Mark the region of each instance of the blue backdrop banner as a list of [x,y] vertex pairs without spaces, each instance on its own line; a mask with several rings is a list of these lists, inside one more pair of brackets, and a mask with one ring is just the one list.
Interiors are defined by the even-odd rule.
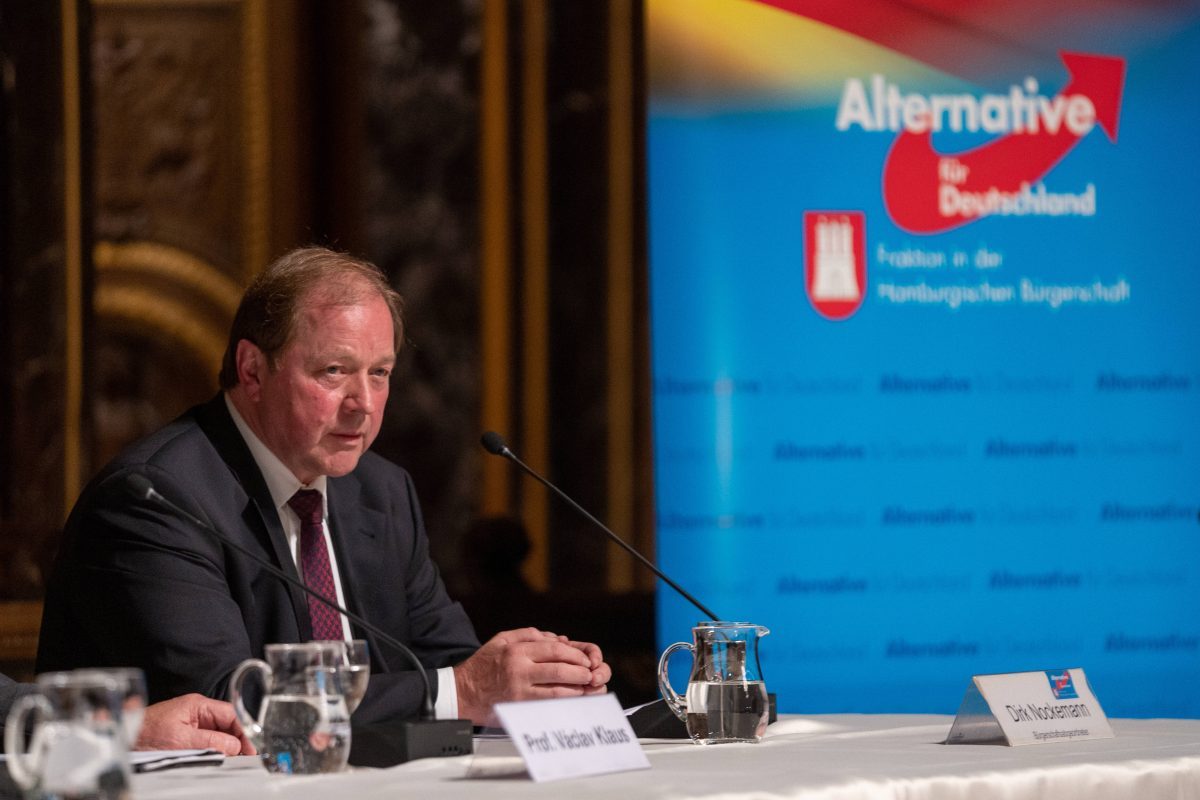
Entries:
[[[1113,716],[1200,716],[1200,312],[1200,193],[1200,18],[1194,8],[1065,2],[1027,32],[1009,11],[932,2],[843,4],[742,0],[647,0],[648,159],[658,560],[664,569],[725,618],[757,622],[773,630],[761,647],[766,682],[786,712],[954,712],[971,674],[1084,667],[1106,711]],[[698,613],[662,586],[658,611],[659,643],[686,639]]]

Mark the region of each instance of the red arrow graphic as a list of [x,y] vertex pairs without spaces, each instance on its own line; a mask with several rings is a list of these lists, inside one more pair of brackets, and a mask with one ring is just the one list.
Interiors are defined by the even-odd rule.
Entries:
[[1065,125],[1065,108],[1074,95],[1086,96],[1095,108],[1095,119],[1112,141],[1116,141],[1125,66],[1123,58],[1063,52],[1059,53],[1072,79],[1049,104],[1048,116],[1059,123],[1049,131],[1043,118],[1036,132],[1013,132],[979,147],[956,154],[940,154],[933,149],[931,132],[899,134],[884,164],[883,187],[885,206],[894,223],[909,233],[940,233],[979,218],[979,211],[942,209],[938,195],[947,184],[956,195],[1010,195],[1039,180],[1083,138]]

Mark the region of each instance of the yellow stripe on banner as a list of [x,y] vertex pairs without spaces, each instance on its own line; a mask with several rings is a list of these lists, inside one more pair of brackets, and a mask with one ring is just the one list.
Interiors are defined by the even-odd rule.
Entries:
[[65,320],[65,365],[63,451],[63,509],[64,521],[80,490],[82,477],[83,425],[83,338],[84,308],[83,301],[82,152],[79,20],[75,0],[61,0],[63,109]]
[[690,110],[769,107],[779,104],[826,102],[838,95],[847,74],[853,74],[861,63],[869,63],[893,78],[929,73],[927,67],[884,46],[798,14],[747,0],[645,0],[647,71],[656,102],[677,103]]
[[[485,0],[483,11],[481,126],[481,237],[481,368],[482,374],[481,425],[483,429],[495,429],[505,436],[511,434],[510,393],[511,316],[509,307],[511,214],[509,205],[510,177],[508,157],[509,144],[507,110],[508,68],[507,0]],[[483,459],[481,511],[484,515],[511,514],[511,466],[501,459],[480,453]]]
[[[549,400],[548,383],[549,361],[548,189],[547,166],[546,63],[547,3],[543,0],[526,0],[523,4],[523,85],[522,96],[523,236],[524,266],[522,274],[523,372],[521,447],[528,463],[546,470],[549,456]],[[548,547],[549,509],[547,492],[539,483],[529,480],[522,482],[522,508],[532,547],[525,569],[526,578],[535,589],[543,590],[548,587]]]

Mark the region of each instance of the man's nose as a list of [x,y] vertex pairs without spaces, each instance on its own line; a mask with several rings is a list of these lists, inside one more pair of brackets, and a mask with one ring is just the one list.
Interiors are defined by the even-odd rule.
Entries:
[[344,405],[350,410],[368,415],[375,413],[377,404],[376,399],[371,389],[369,377],[365,374],[360,374],[348,385],[346,395],[344,399]]

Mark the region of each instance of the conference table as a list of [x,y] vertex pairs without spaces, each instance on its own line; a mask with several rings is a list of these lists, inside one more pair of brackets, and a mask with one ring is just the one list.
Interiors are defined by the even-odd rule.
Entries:
[[510,741],[503,738],[478,739],[475,755],[416,761],[384,769],[354,769],[338,774],[311,776],[269,776],[255,757],[229,758],[220,766],[182,768],[134,776],[134,797],[140,800],[285,797],[289,800],[368,800],[372,798],[587,798],[704,798],[725,800],[791,798],[798,800],[1023,800],[1027,798],[1107,800],[1144,800],[1200,798],[1200,720],[1112,720],[1114,739],[1052,743],[1019,747],[996,745],[944,745],[953,717],[937,715],[783,715],[761,743],[702,746],[679,740],[641,740],[652,768],[538,784],[530,781]]

